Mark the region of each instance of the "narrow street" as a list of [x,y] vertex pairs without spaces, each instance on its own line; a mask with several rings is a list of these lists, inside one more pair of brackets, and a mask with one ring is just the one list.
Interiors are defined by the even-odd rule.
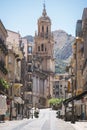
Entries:
[[27,129],[32,130],[68,130],[66,129],[71,130],[75,130],[72,125],[68,122],[62,121],[64,120],[58,119],[56,117],[56,111],[55,111],[48,109],[43,109],[45,110],[40,110],[39,118],[38,119],[36,118],[31,119],[30,117],[30,119],[26,119],[14,121],[7,121],[4,123],[0,123],[0,130],[29,130]]

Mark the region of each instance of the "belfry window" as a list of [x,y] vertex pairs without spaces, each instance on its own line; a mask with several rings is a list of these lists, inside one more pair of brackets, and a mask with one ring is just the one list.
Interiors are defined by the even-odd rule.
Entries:
[[45,45],[41,44],[41,51],[44,51],[44,46]]
[[40,51],[40,46],[38,46],[38,51]]
[[42,32],[44,32],[44,26],[42,26]]
[[48,32],[48,26],[47,28],[47,34]]

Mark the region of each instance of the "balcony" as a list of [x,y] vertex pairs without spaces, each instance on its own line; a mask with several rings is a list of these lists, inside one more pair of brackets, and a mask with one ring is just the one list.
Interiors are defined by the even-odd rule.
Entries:
[[4,42],[4,40],[3,42],[1,38],[0,40],[0,47],[4,54],[7,55],[8,54],[8,50]]
[[27,64],[32,64],[32,60],[27,62],[29,63]]
[[21,58],[19,57],[17,57],[17,62],[21,61]]
[[32,73],[32,69],[28,69],[28,72],[31,73]]
[[28,86],[27,89],[27,91],[32,92],[32,86]]
[[16,51],[15,55],[17,62],[21,61],[23,57],[23,55],[21,51]]
[[32,83],[32,79],[28,79],[28,82]]
[[0,62],[0,70],[6,75],[8,72],[6,68],[5,67],[5,63],[2,59]]

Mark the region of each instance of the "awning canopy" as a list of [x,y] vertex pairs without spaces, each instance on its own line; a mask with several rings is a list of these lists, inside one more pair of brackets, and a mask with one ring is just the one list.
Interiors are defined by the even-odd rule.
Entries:
[[14,83],[14,87],[17,89],[23,86],[23,84],[19,83]]
[[84,97],[87,93],[87,90],[86,90],[80,94],[67,99],[63,101],[63,104],[66,105],[70,102],[74,100],[79,100]]
[[14,97],[14,101],[15,101],[20,104],[24,104],[24,99],[23,101],[21,97]]

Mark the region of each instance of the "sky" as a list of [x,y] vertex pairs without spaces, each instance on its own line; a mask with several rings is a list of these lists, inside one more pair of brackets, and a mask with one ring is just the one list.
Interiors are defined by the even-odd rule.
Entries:
[[[3,23],[3,24],[5,27],[5,28],[16,32],[20,32],[20,33],[22,37],[27,35],[31,35],[33,36],[35,35],[35,31],[37,31],[37,20],[38,20],[41,15],[42,17],[43,6],[44,0],[0,0],[0,18]],[[59,29],[63,30],[69,34],[75,36],[75,34],[76,24],[77,20],[82,19],[83,9],[87,7],[87,0],[45,0],[45,2],[47,14],[50,18],[52,22],[52,31],[59,30]]]

